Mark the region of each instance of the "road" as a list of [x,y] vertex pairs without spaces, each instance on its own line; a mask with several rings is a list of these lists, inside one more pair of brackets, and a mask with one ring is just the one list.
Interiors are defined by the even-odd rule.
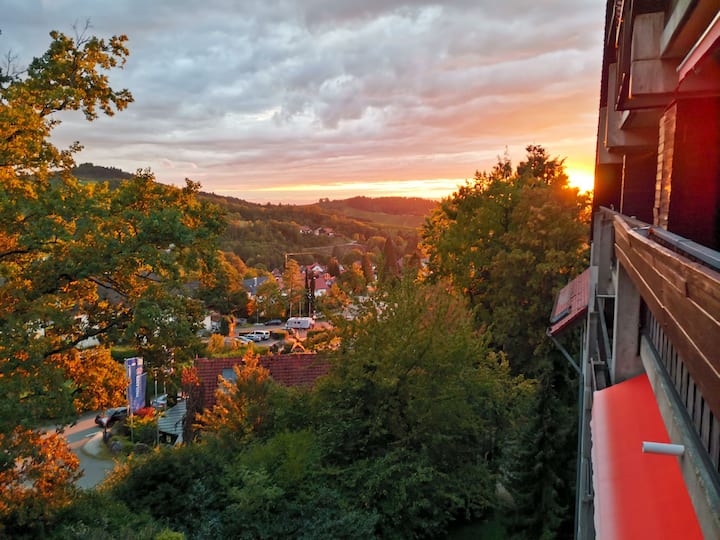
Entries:
[[97,411],[83,414],[73,426],[66,427],[64,434],[70,448],[78,457],[80,461],[80,468],[84,473],[77,484],[80,488],[87,489],[92,488],[99,484],[114,467],[114,462],[110,457],[102,458],[97,456],[106,454],[99,454],[98,450],[102,444],[102,429],[96,426],[94,421]]

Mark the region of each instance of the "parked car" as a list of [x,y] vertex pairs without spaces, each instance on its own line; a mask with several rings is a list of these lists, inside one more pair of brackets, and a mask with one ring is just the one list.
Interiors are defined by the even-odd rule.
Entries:
[[159,409],[166,409],[168,402],[168,394],[162,394],[151,399],[150,406]]
[[283,322],[279,319],[271,319],[264,323],[267,326],[277,325],[281,325],[282,323]]
[[270,340],[270,330],[254,330],[245,336],[257,342],[264,340]]
[[237,343],[238,342],[242,345],[246,345],[252,343],[254,343],[254,340],[248,337],[244,336],[238,336],[236,339]]
[[103,428],[109,428],[117,422],[124,420],[127,416],[127,407],[118,407],[114,408],[108,409],[103,413],[96,415],[95,420],[95,424]]

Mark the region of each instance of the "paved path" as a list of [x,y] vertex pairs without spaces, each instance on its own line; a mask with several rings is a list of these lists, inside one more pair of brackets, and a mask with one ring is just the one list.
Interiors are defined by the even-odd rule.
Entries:
[[74,425],[66,427],[64,434],[72,451],[77,455],[80,461],[80,468],[84,473],[77,483],[80,488],[91,489],[104,480],[108,472],[113,469],[115,464],[104,447],[102,439],[102,429],[96,426],[94,421],[97,411],[82,414]]

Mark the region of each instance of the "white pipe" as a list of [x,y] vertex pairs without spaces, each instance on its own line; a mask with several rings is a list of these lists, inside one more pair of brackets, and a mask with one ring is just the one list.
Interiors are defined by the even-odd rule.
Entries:
[[642,441],[642,452],[676,456],[683,456],[685,449],[684,445],[665,443]]

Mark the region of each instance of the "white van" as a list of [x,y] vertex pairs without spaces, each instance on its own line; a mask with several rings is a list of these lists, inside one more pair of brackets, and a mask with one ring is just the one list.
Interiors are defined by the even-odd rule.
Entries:
[[254,341],[269,340],[270,338],[270,330],[254,330],[246,335],[246,337]]
[[315,324],[315,320],[311,317],[292,317],[287,320],[286,325],[285,324],[286,329],[306,329],[313,328]]

